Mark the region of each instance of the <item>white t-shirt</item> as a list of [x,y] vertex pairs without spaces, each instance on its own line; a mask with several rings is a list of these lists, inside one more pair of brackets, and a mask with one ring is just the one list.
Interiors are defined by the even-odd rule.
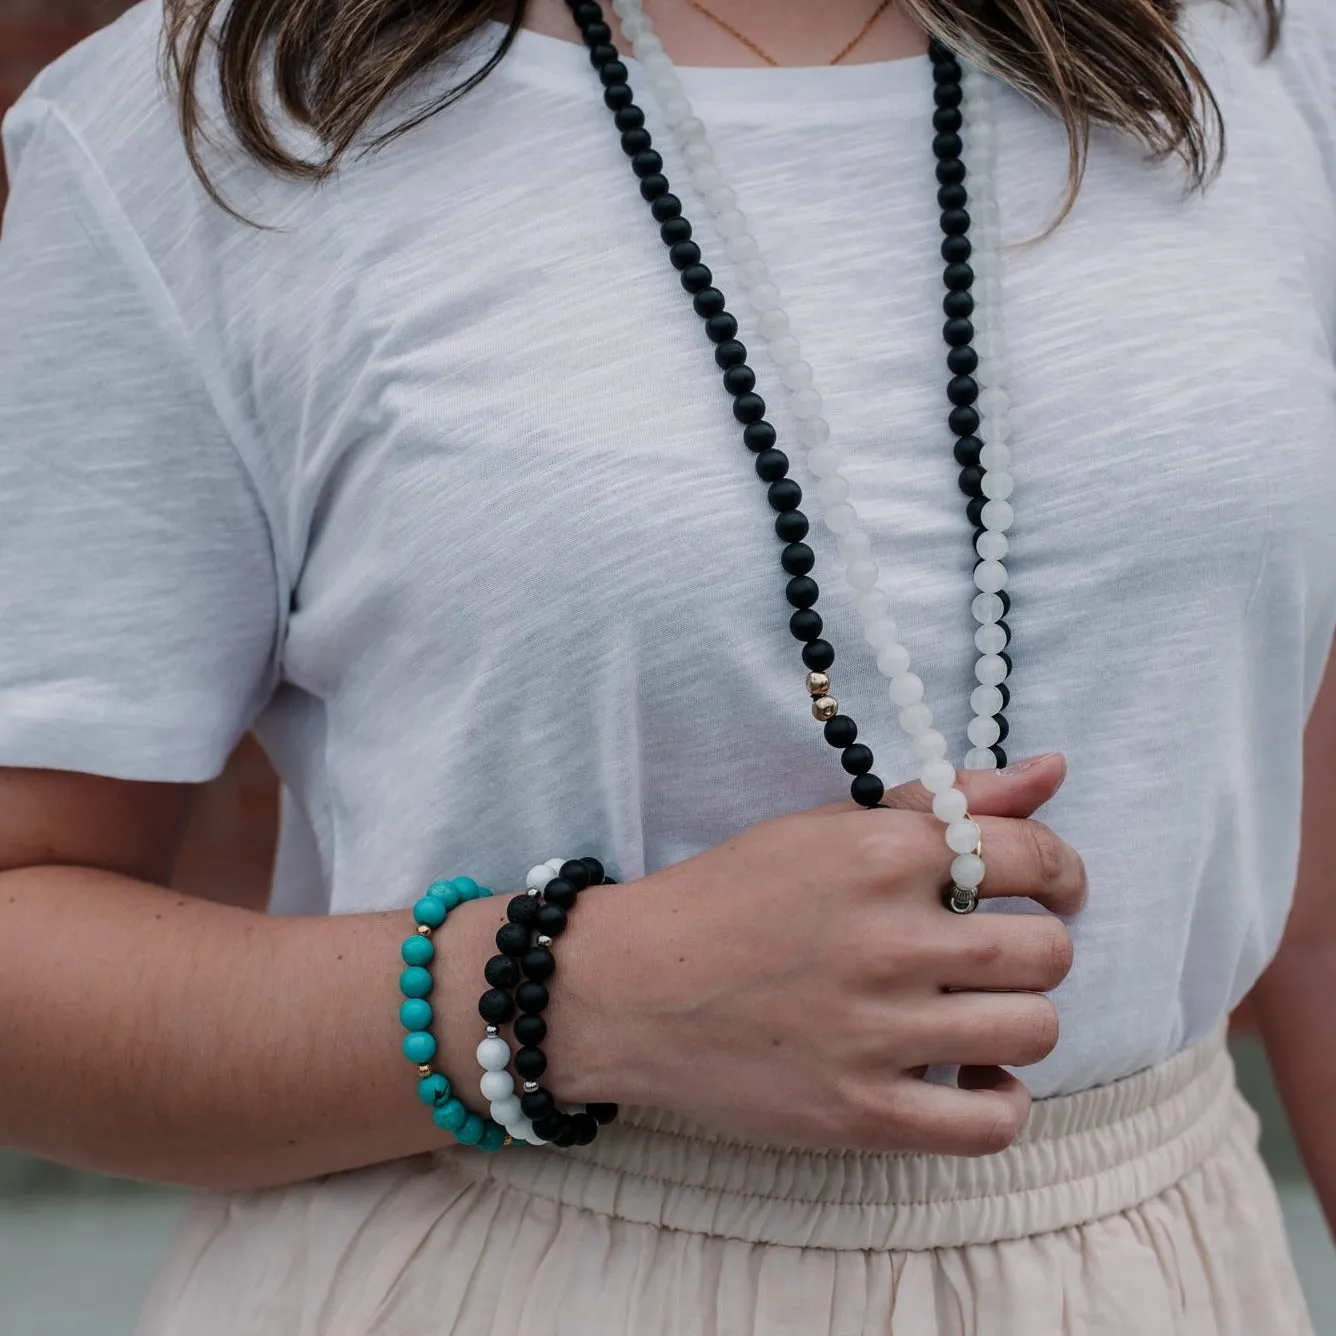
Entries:
[[[848,779],[811,718],[768,510],[698,321],[656,235],[582,48],[527,33],[478,92],[317,188],[275,178],[237,153],[210,157],[225,195],[273,230],[244,227],[210,204],[186,163],[170,101],[157,82],[158,7],[144,4],[45,71],[5,121],[11,192],[0,262],[0,763],[188,783],[216,775],[240,734],[254,725],[284,777],[287,809],[274,903],[280,912],[348,912],[407,905],[435,875],[465,873],[504,889],[540,857],[589,851],[629,879],[699,852],[759,819],[846,797]],[[1101,131],[1076,210],[1051,239],[1005,257],[1004,292],[1017,481],[1011,555],[1011,757],[1062,749],[1071,777],[1044,817],[1085,855],[1092,886],[1060,1004],[1063,1042],[1028,1078],[1037,1094],[1073,1091],[1124,1076],[1206,1035],[1274,953],[1290,901],[1298,838],[1301,736],[1336,625],[1336,6],[1291,0],[1285,51],[1263,64],[1253,24],[1212,1],[1190,11],[1191,38],[1227,116],[1230,156],[1212,191],[1183,203],[1180,171]],[[974,665],[970,534],[946,425],[928,61],[826,69],[683,71],[817,373],[886,585],[955,758],[963,757]],[[813,531],[839,696],[892,784],[915,770],[823,529]],[[1042,232],[1062,196],[1067,152],[1061,126],[1008,89],[997,90],[1000,200],[1007,242]],[[792,426],[739,285],[665,135],[667,167],[739,318],[784,445]]]

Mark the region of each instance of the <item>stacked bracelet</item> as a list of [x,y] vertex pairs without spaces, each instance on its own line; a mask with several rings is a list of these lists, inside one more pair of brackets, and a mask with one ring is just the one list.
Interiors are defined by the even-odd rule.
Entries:
[[487,1151],[497,1151],[510,1140],[505,1127],[469,1112],[462,1102],[453,1096],[449,1079],[432,1066],[437,1046],[432,1030],[432,1009],[427,999],[434,985],[430,967],[435,955],[433,932],[444,923],[451,909],[468,900],[491,897],[491,891],[465,876],[451,880],[434,882],[412,909],[417,931],[404,942],[400,951],[406,967],[399,978],[400,990],[405,999],[400,1008],[400,1021],[408,1031],[403,1042],[404,1055],[418,1068],[418,1097],[432,1108],[432,1119],[439,1128],[451,1132],[457,1141]]
[[[560,1146],[589,1144],[597,1134],[599,1126],[615,1119],[616,1105],[598,1104],[570,1110],[559,1110],[551,1093],[538,1083],[547,1066],[541,1044],[548,1030],[542,1014],[549,1000],[547,981],[554,973],[553,939],[566,929],[567,916],[582,888],[607,881],[602,865],[594,858],[550,862],[533,867],[526,878],[527,891],[510,900],[506,923],[497,933],[498,954],[488,961],[485,972],[489,988],[479,1001],[479,1012],[488,1023],[486,1036],[477,1052],[484,1071],[481,1090],[491,1102],[492,1117],[505,1125],[512,1136],[540,1144],[549,1140]],[[516,1016],[514,1028],[519,1047],[514,1054],[515,1069],[523,1082],[523,1094],[517,1097],[508,1067],[512,1056],[510,1046],[500,1034],[500,1027]]]

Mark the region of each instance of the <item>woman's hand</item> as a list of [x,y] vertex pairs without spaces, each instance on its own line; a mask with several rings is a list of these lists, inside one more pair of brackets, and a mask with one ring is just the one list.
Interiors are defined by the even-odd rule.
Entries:
[[[613,1100],[677,1110],[729,1136],[761,1143],[974,1155],[997,1152],[1012,1142],[1028,1115],[1029,1094],[1001,1065],[1034,1064],[1053,1050],[1059,1033],[1055,1008],[1043,994],[1061,982],[1072,965],[1072,941],[1056,914],[1074,914],[1083,904],[1087,881],[1079,855],[1044,826],[1027,818],[1062,784],[1066,763],[1056,755],[1005,771],[960,776],[982,834],[987,873],[982,895],[1031,897],[1053,913],[953,916],[942,904],[951,855],[925,792],[915,783],[887,793],[888,811],[867,811],[845,804],[759,823],[725,844],[627,886],[587,891],[563,946],[549,1050],[555,1091],[562,1100]],[[923,1069],[936,1064],[962,1065],[959,1089],[927,1083]]]

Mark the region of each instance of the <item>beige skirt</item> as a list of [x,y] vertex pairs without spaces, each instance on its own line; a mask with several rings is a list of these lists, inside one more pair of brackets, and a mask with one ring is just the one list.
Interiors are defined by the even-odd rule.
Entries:
[[491,1156],[460,1149],[266,1192],[195,1198],[143,1312],[140,1336],[823,1336],[1312,1336],[1273,1187],[1256,1150],[1257,1119],[1239,1096],[1222,1036],[1113,1086],[1037,1103],[1022,1139],[1005,1153],[984,1159],[786,1151],[725,1142],[670,1115],[629,1111],[585,1150],[525,1149]]

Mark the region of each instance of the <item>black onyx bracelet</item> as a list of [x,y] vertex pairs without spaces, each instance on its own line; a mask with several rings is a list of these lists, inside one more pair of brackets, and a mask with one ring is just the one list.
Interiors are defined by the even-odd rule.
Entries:
[[[541,1046],[548,1029],[542,1014],[550,999],[548,984],[556,969],[552,943],[564,930],[580,892],[590,885],[614,884],[596,858],[584,858],[540,866],[529,873],[527,891],[512,898],[507,908],[507,921],[496,934],[497,954],[487,961],[484,973],[489,987],[479,1000],[479,1012],[487,1023],[487,1036],[478,1052],[484,1067],[483,1094],[492,1100],[493,1117],[521,1140],[535,1139],[561,1146],[584,1145],[594,1141],[600,1125],[611,1122],[617,1115],[616,1104],[592,1104],[571,1113],[558,1108],[550,1091],[540,1084],[548,1064]],[[516,1107],[510,1075],[497,1065],[503,1046],[509,1059],[509,1047],[499,1034],[500,1026],[512,1021],[518,1047],[512,1058],[523,1088]]]

